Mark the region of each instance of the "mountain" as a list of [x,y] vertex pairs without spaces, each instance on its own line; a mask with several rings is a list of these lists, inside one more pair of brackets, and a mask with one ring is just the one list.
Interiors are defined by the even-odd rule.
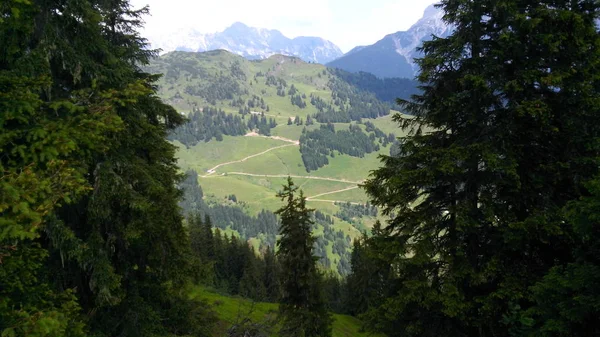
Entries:
[[152,60],[146,70],[155,74],[163,74],[158,83],[158,94],[166,102],[188,116],[189,122],[172,132],[168,138],[177,148],[178,165],[186,172],[193,171],[195,176],[188,181],[186,204],[181,206],[189,211],[199,207],[204,212],[210,214],[214,225],[226,232],[248,240],[258,250],[261,244],[274,244],[277,226],[272,213],[282,205],[276,195],[289,174],[305,193],[309,206],[319,211],[314,230],[318,237],[316,246],[323,265],[342,274],[348,273],[352,240],[371,227],[379,217],[375,208],[366,204],[369,200],[358,184],[368,177],[370,171],[380,166],[379,154],[389,154],[395,137],[404,133],[391,119],[390,108],[394,97],[407,98],[415,89],[416,82],[406,79],[381,79],[366,73],[350,73],[303,61],[296,57],[274,55],[262,60],[249,60],[221,49],[202,53],[175,51]]
[[448,36],[452,32],[452,28],[442,21],[443,11],[431,5],[425,11],[423,17],[406,31],[401,31],[387,35],[373,45],[356,47],[341,57],[327,64],[327,66],[338,68],[352,72],[362,71],[371,73],[382,78],[400,77],[413,78],[418,73],[418,68],[413,60],[421,54],[415,49],[420,46],[424,40],[431,40],[431,35],[442,37]]
[[222,49],[239,55],[249,59],[264,59],[276,54],[300,57],[304,61],[324,64],[343,55],[339,47],[329,41],[318,37],[307,37],[303,36],[290,39],[277,30],[250,27],[240,22],[236,22],[221,32],[209,34],[204,34],[193,29],[181,29],[175,32],[159,36],[148,36],[152,48],[160,48],[164,53],[172,51],[188,51],[199,52]]

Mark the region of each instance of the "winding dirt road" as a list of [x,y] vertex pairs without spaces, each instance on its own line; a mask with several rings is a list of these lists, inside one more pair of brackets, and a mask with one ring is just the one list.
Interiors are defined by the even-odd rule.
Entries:
[[329,181],[346,183],[351,184],[359,184],[363,181],[355,182],[357,181],[352,181],[341,179],[322,177],[310,176],[290,175],[284,174],[276,175],[260,174],[256,174],[241,172],[227,172],[225,173],[221,173],[221,176],[226,175],[240,175],[256,177],[280,178],[287,178],[288,176],[293,178],[306,179],[322,180]]
[[299,146],[299,140],[295,140],[283,137],[277,136],[269,136],[261,135],[253,131],[246,134],[243,136],[250,137],[256,137],[273,139],[287,142],[292,143]]
[[[256,174],[241,172],[227,172],[215,175],[217,169],[227,165],[244,162],[249,159],[262,155],[274,150],[286,147],[299,145],[299,141],[277,136],[264,136],[253,132],[244,135],[247,136],[269,138],[287,142],[292,144],[287,144],[270,148],[266,150],[243,158],[239,160],[232,161],[219,164],[212,168],[207,170],[207,174],[199,177],[206,178],[228,175],[239,175],[257,177],[280,178],[293,177],[291,178],[308,179],[330,181],[351,184],[355,185],[353,186],[333,191],[323,193],[312,196],[306,198],[307,201],[330,202],[330,203],[341,202],[346,202],[344,201],[317,199],[315,198],[326,195],[333,194],[359,188],[359,185],[364,181],[352,181],[343,179],[329,178],[325,177],[307,176],[280,174],[275,175],[265,174]],[[351,204],[359,204],[361,203],[351,202]]]
[[297,146],[294,144],[287,144],[285,145],[277,146],[266,150],[259,153],[248,156],[239,160],[222,163],[212,168],[207,171],[207,175],[201,176],[203,177],[207,177],[210,175],[214,174],[218,168],[226,165],[243,162],[251,158],[253,158],[264,154],[269,152],[280,148],[292,146]]
[[335,200],[314,199],[309,200],[307,198],[307,201],[318,202],[338,203],[349,203],[353,205],[364,205],[364,203],[354,202],[343,201]]
[[308,197],[305,199],[308,201],[314,200],[314,198],[315,198],[326,195],[333,194],[350,190],[359,188],[359,186],[353,186],[351,187],[350,187],[338,190],[327,192]]

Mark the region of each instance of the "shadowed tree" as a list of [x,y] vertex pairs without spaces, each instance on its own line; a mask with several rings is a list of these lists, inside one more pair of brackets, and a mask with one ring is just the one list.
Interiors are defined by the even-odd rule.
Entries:
[[297,196],[297,188],[289,176],[287,184],[283,186],[283,190],[276,195],[287,203],[275,213],[281,217],[280,237],[277,243],[278,245],[277,258],[281,265],[281,282],[282,294],[279,300],[279,319],[282,325],[280,336],[331,336],[332,316],[327,310],[321,287],[322,277],[315,266],[318,258],[313,255],[313,245],[315,240],[311,232],[311,209],[306,208],[306,200],[301,190]]
[[[440,6],[445,12],[444,21],[455,26],[454,34],[446,38],[436,38],[423,44],[424,57],[418,61],[422,94],[413,96],[412,102],[400,101],[401,105],[414,119],[394,118],[413,131],[409,136],[402,138],[393,156],[383,156],[383,167],[375,171],[365,186],[375,205],[383,207],[385,215],[393,215],[381,236],[380,256],[385,256],[394,271],[394,296],[370,308],[364,316],[369,327],[392,336],[520,336],[524,335],[563,336],[579,335],[587,321],[574,319],[562,332],[537,329],[550,323],[550,312],[535,303],[545,288],[538,284],[549,272],[556,277],[573,261],[573,226],[562,210],[568,202],[590,194],[584,183],[597,174],[598,140],[600,133],[600,36],[596,30],[600,4],[596,1],[492,1],[442,0]],[[535,307],[543,314],[532,316],[530,310]]]

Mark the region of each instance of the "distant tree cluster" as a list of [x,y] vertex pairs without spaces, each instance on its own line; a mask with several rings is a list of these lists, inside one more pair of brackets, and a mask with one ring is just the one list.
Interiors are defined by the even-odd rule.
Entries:
[[185,92],[190,95],[202,98],[212,105],[216,105],[218,100],[232,100],[236,96],[248,94],[248,91],[242,88],[236,79],[230,76],[226,76],[218,73],[214,79],[210,81],[210,85],[206,84],[189,85],[185,87]]
[[329,122],[336,123],[348,123],[352,121],[358,121],[362,118],[376,118],[382,116],[388,115],[391,107],[389,103],[385,103],[379,100],[374,94],[367,91],[361,90],[333,76],[329,78],[328,86],[332,91],[332,97],[333,105],[326,102],[318,96],[311,95],[311,104],[315,106],[318,111],[314,116],[317,121],[321,123],[325,123]]
[[364,204],[353,204],[349,202],[344,203],[342,202],[335,202],[335,205],[339,206],[340,210],[335,214],[335,216],[345,221],[352,223],[356,222],[354,218],[361,218],[364,216],[368,216],[375,217],[378,215],[378,211],[377,207],[368,203]]
[[269,106],[265,103],[264,98],[260,97],[256,95],[252,95],[252,97],[247,100],[241,97],[233,98],[229,103],[229,107],[239,107],[239,114],[244,115],[249,114],[251,110],[256,110],[260,109],[267,112],[270,110]]
[[360,89],[374,94],[376,98],[384,102],[395,103],[397,98],[408,99],[414,94],[420,93],[417,81],[405,78],[387,78],[381,79],[372,74],[364,72],[353,73],[342,70],[341,69],[329,68],[331,74],[347,83]]
[[243,135],[247,132],[248,128],[239,116],[231,114],[227,114],[222,110],[211,107],[206,107],[201,110],[196,109],[190,114],[188,122],[180,126],[171,132],[168,137],[169,140],[177,140],[188,147],[194,146],[201,141],[207,142],[213,139],[219,141],[223,141],[223,135],[227,135],[234,136]]
[[279,88],[285,88],[287,87],[287,83],[284,79],[280,78],[274,76],[269,74],[269,75],[266,76],[266,80],[265,84],[268,86],[275,86]]
[[311,104],[317,108],[317,110],[322,111],[328,111],[333,108],[332,107],[331,105],[321,98],[311,93],[310,96],[310,100]]
[[264,110],[267,110],[267,106],[263,98],[256,95],[253,95],[252,98],[248,99],[247,104],[248,107],[252,109],[255,108],[260,108]]
[[297,94],[296,95],[292,95],[290,96],[291,104],[297,106],[302,109],[306,108],[307,105],[301,95]]
[[177,53],[170,56],[169,62],[164,62],[160,59],[155,60],[156,62],[164,64],[166,68],[164,71],[166,81],[173,83],[184,74],[187,73],[187,79],[195,79],[201,77],[207,76],[206,72],[203,68],[198,66],[198,62],[196,59],[188,57],[188,55],[181,53],[182,54]]
[[333,124],[329,123],[326,125],[321,125],[319,129],[310,131],[304,129],[300,139],[300,150],[305,167],[308,172],[313,171],[328,164],[328,156],[335,156],[334,152],[362,158],[366,153],[370,153],[379,150],[379,146],[357,125],[350,125],[348,130],[340,130],[336,131]]
[[[338,263],[338,270],[339,275],[343,276],[348,274],[350,270],[349,257],[349,251],[351,240],[349,236],[340,230],[335,230],[332,226],[334,223],[334,218],[319,211],[315,211],[313,214],[313,231],[319,225],[323,227],[323,235],[316,236],[313,248],[315,252],[315,256],[319,257],[319,263],[326,269],[331,269],[334,263]],[[340,260],[331,261],[326,250],[332,244],[332,252],[340,256]]]
[[[274,247],[279,225],[276,215],[272,212],[263,210],[256,216],[251,216],[245,213],[240,207],[220,204],[209,205],[203,201],[203,192],[201,186],[199,186],[196,172],[191,170],[186,173],[186,178],[181,182],[179,187],[184,191],[184,199],[179,203],[185,214],[199,213],[209,215],[214,226],[223,230],[229,228],[239,233],[243,239],[248,239],[254,237],[260,237],[265,244],[269,246]],[[237,197],[231,195],[226,199],[238,202]]]
[[231,64],[230,68],[231,76],[235,78],[242,81],[246,81],[247,77],[246,74],[241,67],[241,62],[240,64],[239,60],[236,60]]
[[196,281],[216,288],[233,295],[238,295],[258,301],[265,301],[274,302],[278,300],[281,290],[279,279],[280,273],[280,267],[272,249],[267,246],[262,257],[244,240],[232,235],[223,234],[219,228],[214,229],[210,216],[203,217],[198,213],[192,213],[188,218],[188,226],[191,248],[193,253]]
[[299,92],[298,91],[294,84],[293,83],[290,87],[290,88],[287,94],[290,96],[292,96],[297,95],[295,94]]
[[248,128],[251,130],[257,130],[260,134],[268,136],[270,135],[270,130],[278,125],[273,117],[268,119],[262,113],[260,116],[257,114],[252,114],[250,118],[247,123]]
[[330,225],[332,225],[334,224],[334,220],[330,215],[322,213],[321,211],[317,210],[313,213],[315,220],[315,222],[318,223]]

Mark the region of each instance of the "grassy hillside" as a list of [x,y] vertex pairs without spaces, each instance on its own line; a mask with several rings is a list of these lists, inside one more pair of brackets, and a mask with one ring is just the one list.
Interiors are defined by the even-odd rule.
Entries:
[[[218,108],[233,118],[241,118],[242,123],[247,123],[253,114],[261,114],[277,123],[266,136],[248,128],[246,135],[229,136],[225,133],[218,142],[215,138],[184,144],[177,139],[172,142],[178,147],[177,156],[182,170],[195,170],[198,174],[198,181],[204,192],[204,199],[211,204],[230,203],[227,199],[232,194],[236,196],[236,206],[241,208],[250,215],[255,215],[263,209],[273,211],[281,207],[281,202],[275,195],[281,188],[287,175],[291,175],[307,196],[310,206],[334,218],[333,231],[342,231],[352,240],[374,223],[377,217],[367,216],[343,220],[336,216],[341,208],[335,202],[367,203],[368,198],[362,189],[356,187],[379,165],[379,154],[388,154],[391,143],[383,142],[378,138],[372,141],[378,147],[377,151],[358,157],[331,150],[328,156],[328,164],[308,172],[300,152],[302,131],[318,130],[326,124],[319,123],[316,117],[324,105],[339,112],[351,111],[360,114],[375,110],[381,117],[332,123],[336,131],[348,130],[351,125],[358,125],[362,131],[369,134],[364,122],[370,121],[381,132],[398,136],[403,132],[391,121],[390,104],[379,101],[373,94],[351,85],[338,76],[340,72],[329,70],[322,65],[306,63],[296,58],[278,55],[265,60],[249,61],[225,51],[213,51],[203,53],[172,52],[157,59],[149,66],[150,72],[164,74],[159,83],[159,95],[183,114],[188,114],[192,111],[203,111],[204,107]],[[333,252],[330,244],[324,248],[333,270],[338,270],[341,259],[349,259],[350,243],[345,253]],[[262,242],[256,238],[245,238],[258,248]],[[316,235],[323,235],[325,228],[319,224],[314,231]],[[313,125],[304,125],[310,115]],[[303,121],[303,125],[296,125],[296,117]],[[196,129],[192,129],[186,131],[192,134]],[[295,122],[287,125],[290,118]]]
[[[190,296],[194,298],[198,298],[206,300],[213,306],[213,310],[217,313],[219,320],[214,332],[214,336],[222,336],[230,326],[241,321],[242,318],[248,317],[254,322],[261,322],[274,317],[278,309],[277,304],[273,303],[255,302],[239,297],[230,297],[219,294],[203,287],[196,287],[192,292]],[[345,315],[334,314],[333,337],[344,337],[383,336],[366,333],[360,331],[360,321],[354,317]],[[271,336],[277,336],[274,332]]]

